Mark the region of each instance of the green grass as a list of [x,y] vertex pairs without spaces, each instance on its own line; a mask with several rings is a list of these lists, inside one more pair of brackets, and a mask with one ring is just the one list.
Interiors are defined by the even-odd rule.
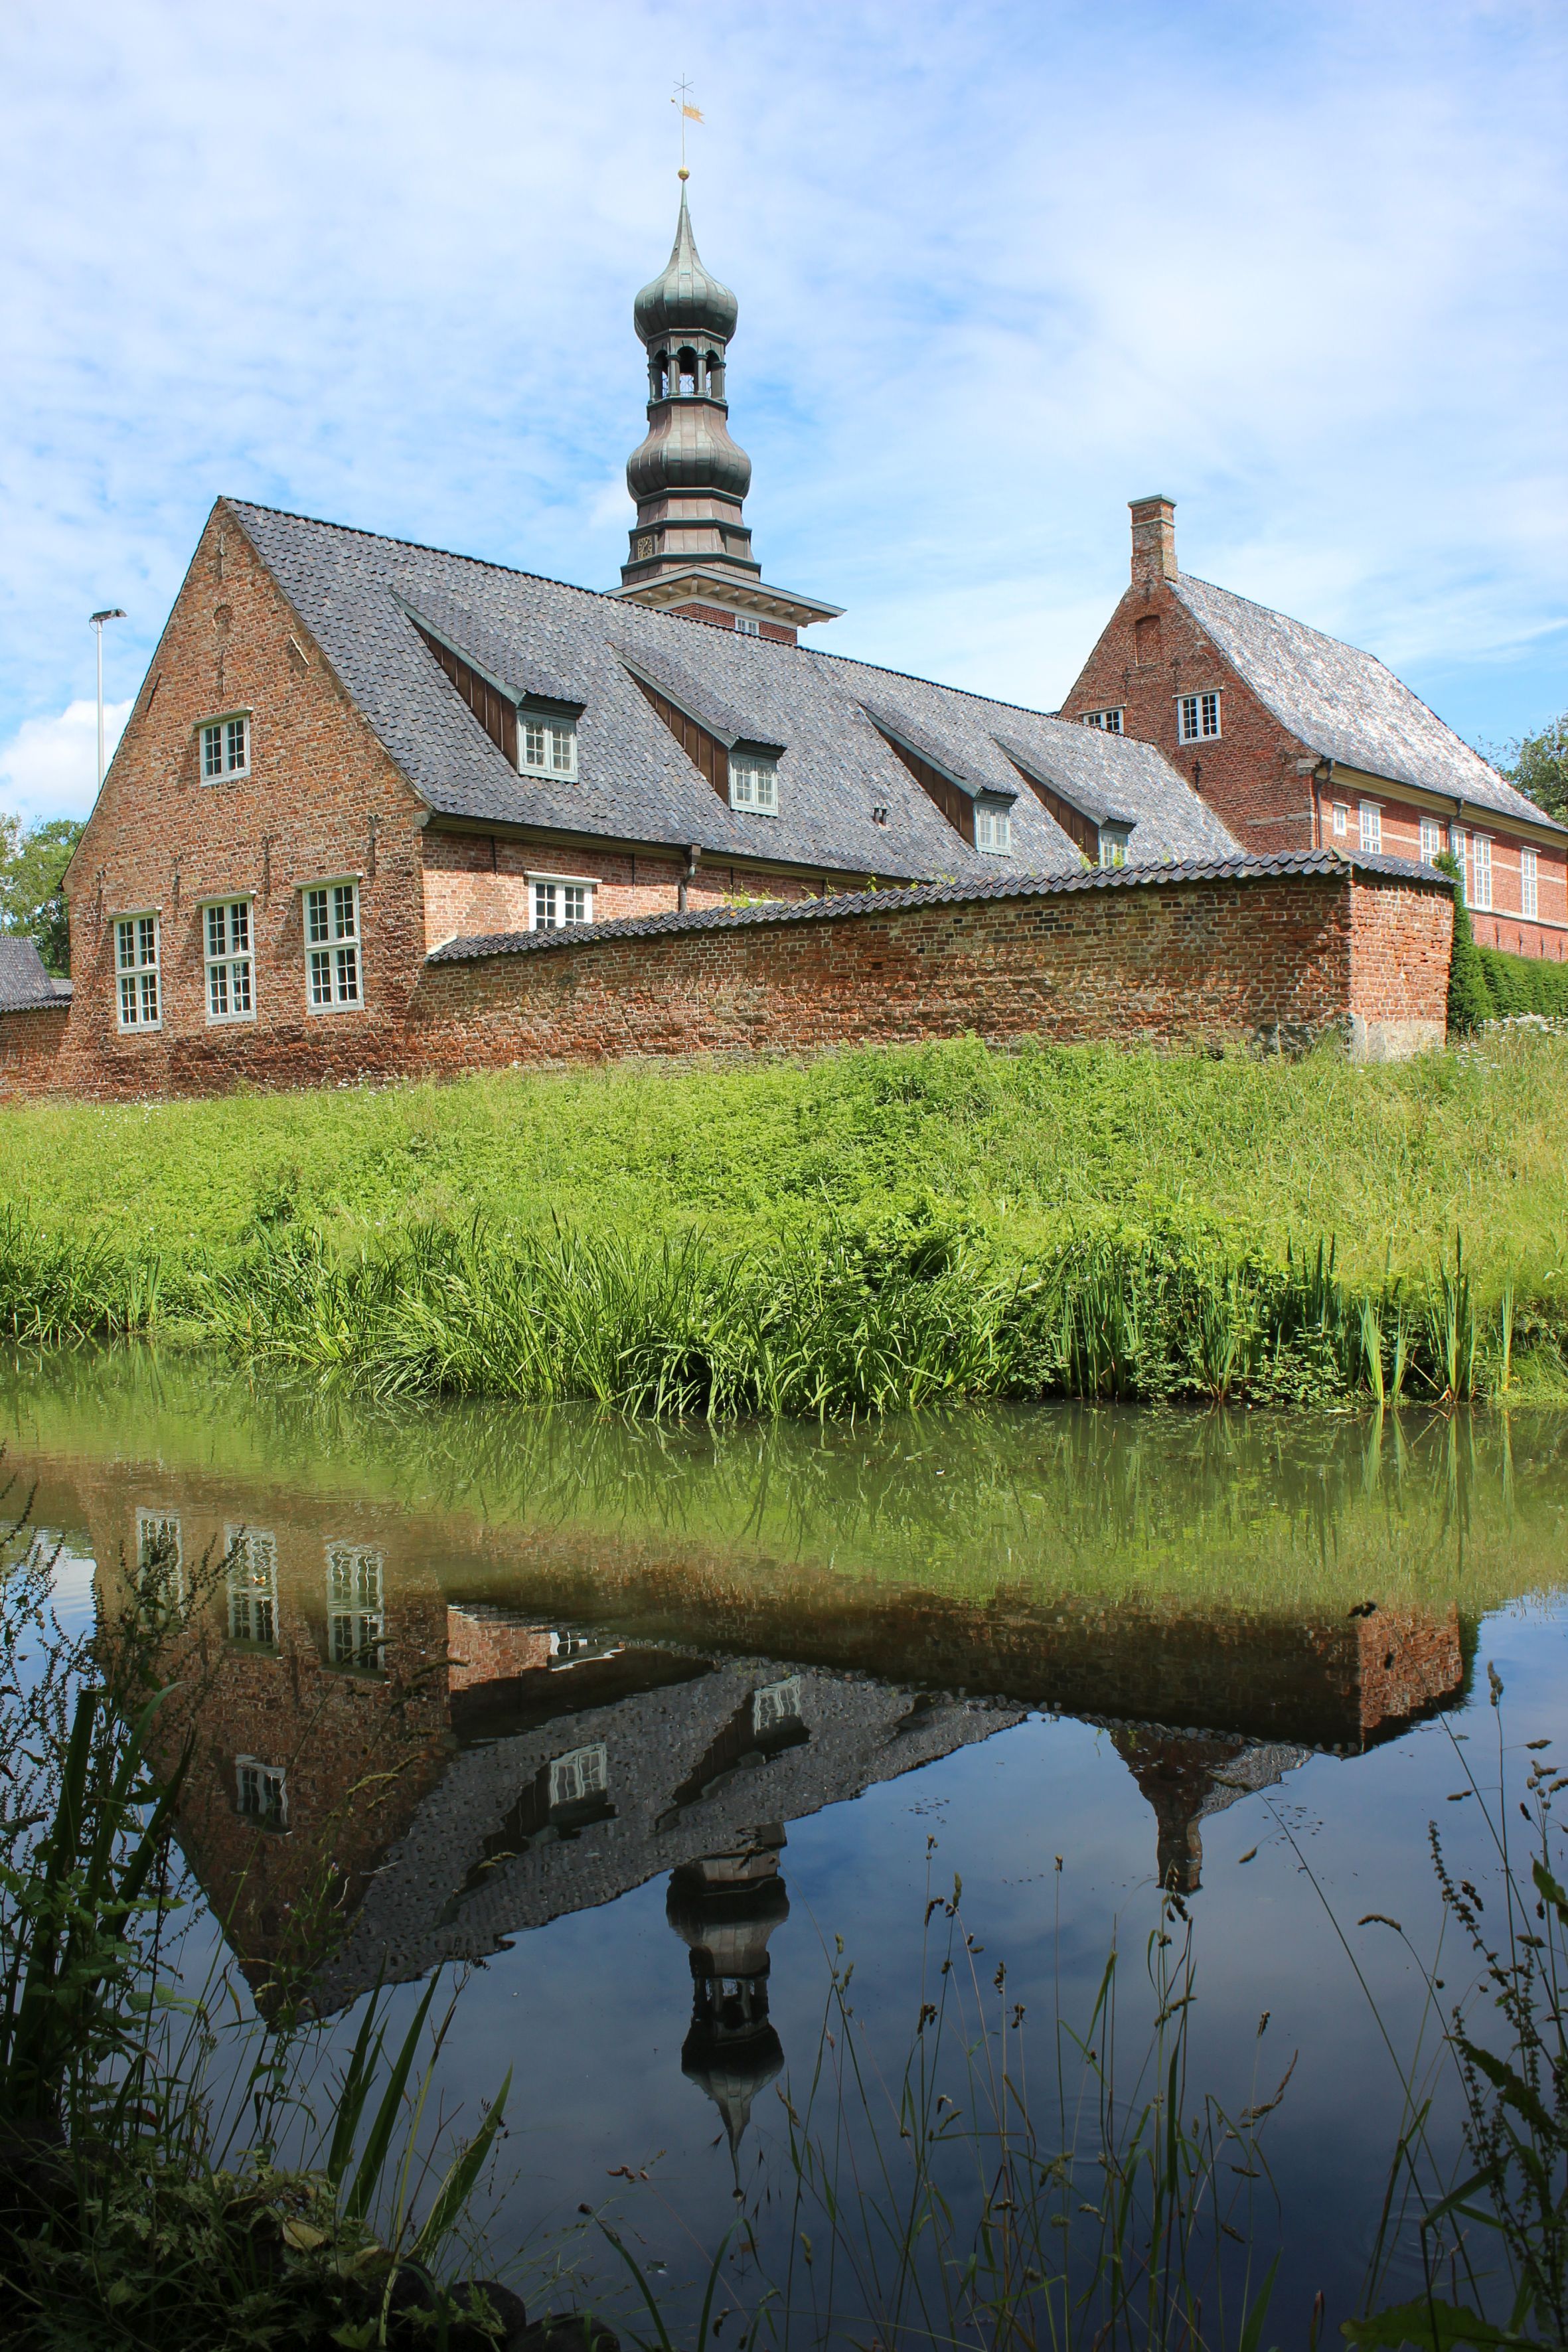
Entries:
[[228,1250],[266,1226],[298,1219],[352,1239],[422,1218],[465,1220],[477,1210],[501,1231],[538,1231],[557,1219],[593,1230],[677,1234],[696,1225],[721,1242],[757,1241],[834,1204],[842,1213],[921,1191],[1024,1252],[1079,1226],[1173,1210],[1243,1232],[1278,1257],[1288,1243],[1335,1236],[1342,1271],[1354,1277],[1426,1273],[1458,1232],[1481,1285],[1563,1279],[1568,1258],[1568,1039],[1512,1035],[1400,1066],[1359,1069],[1327,1053],[1299,1063],[1164,1058],[1084,1047],[997,1055],[971,1041],[889,1051],[859,1051],[816,1062],[470,1077],[454,1084],[116,1107],[37,1105],[10,1109],[0,1126],[0,1193],[51,1230],[150,1242],[175,1259],[194,1244]]
[[[1356,1390],[1445,1395],[1526,1382],[1561,1388],[1568,1309],[1568,1039],[1527,1033],[1388,1068],[1355,1068],[1326,1052],[1300,1063],[1162,1058],[1085,1047],[995,1055],[975,1041],[781,1064],[468,1078],[455,1085],[125,1107],[27,1107],[0,1129],[0,1323],[21,1339],[171,1325],[300,1369],[363,1369],[384,1392],[495,1392],[529,1400],[584,1396],[647,1411],[819,1412],[914,1405],[940,1394],[1304,1395]],[[1336,1278],[1325,1287],[1310,1271],[1329,1243]]]

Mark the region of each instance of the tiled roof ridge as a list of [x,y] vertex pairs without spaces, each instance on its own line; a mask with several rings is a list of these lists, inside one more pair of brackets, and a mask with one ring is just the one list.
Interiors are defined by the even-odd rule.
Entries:
[[798,653],[884,677],[917,684],[1029,718],[1045,719],[1067,725],[1058,712],[1013,702],[973,689],[853,656],[828,646],[742,636],[716,623],[643,605],[608,591],[601,591],[519,567],[384,532],[374,531],[253,500],[241,499],[224,494],[223,503],[331,532],[458,562],[510,577],[564,589],[571,593],[616,606],[622,612],[654,613],[659,619],[678,619],[704,627],[750,647],[767,646],[776,653]]
[[1419,862],[1378,855],[1327,848],[1265,856],[1177,861],[1165,864],[1004,876],[971,882],[947,881],[795,900],[636,917],[545,930],[500,932],[452,939],[428,953],[426,963],[475,960],[487,956],[577,947],[633,938],[667,936],[793,921],[808,921],[925,906],[1063,894],[1079,890],[1142,887],[1212,880],[1365,872],[1453,891],[1451,877]]

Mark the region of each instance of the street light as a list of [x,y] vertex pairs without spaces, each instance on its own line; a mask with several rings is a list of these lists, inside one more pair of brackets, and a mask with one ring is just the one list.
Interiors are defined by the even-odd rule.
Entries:
[[90,615],[90,625],[95,628],[97,651],[97,776],[98,788],[100,793],[105,772],[105,748],[102,635],[104,622],[127,616],[123,608],[106,608]]

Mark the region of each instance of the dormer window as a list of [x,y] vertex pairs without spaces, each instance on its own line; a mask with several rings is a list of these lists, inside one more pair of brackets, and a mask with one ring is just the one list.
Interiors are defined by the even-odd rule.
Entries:
[[1084,713],[1081,723],[1111,734],[1120,735],[1123,733],[1123,709],[1120,707]]
[[779,814],[777,762],[753,755],[734,753],[730,758],[730,806],[735,811],[777,817]]
[[569,779],[575,777],[577,767],[575,721],[567,719],[545,717],[524,709],[518,717],[518,762],[520,772]]
[[1010,809],[1005,802],[977,799],[974,810],[974,845],[979,852],[991,855],[1009,855],[1011,850]]
[[1100,828],[1099,847],[1099,864],[1103,868],[1121,868],[1126,865],[1131,827],[1103,824]]

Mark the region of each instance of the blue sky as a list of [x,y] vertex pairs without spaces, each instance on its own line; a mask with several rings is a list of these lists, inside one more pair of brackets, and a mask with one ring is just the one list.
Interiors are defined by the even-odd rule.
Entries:
[[1065,693],[1127,576],[1127,498],[1157,488],[1176,498],[1183,566],[1377,650],[1471,740],[1505,740],[1568,706],[1568,14],[1560,5],[1058,0],[268,0],[244,11],[174,0],[9,0],[0,38],[0,806],[84,814],[92,792],[92,608],[126,606],[107,646],[107,695],[117,710],[136,688],[212,498],[226,491],[599,586],[615,583],[629,517],[622,467],[644,425],[631,297],[668,253],[677,196],[671,81],[685,72],[708,119],[691,136],[693,215],[704,257],[741,297],[730,380],[732,428],[755,464],[748,513],[767,578],[848,608],[816,643],[1049,709]]

